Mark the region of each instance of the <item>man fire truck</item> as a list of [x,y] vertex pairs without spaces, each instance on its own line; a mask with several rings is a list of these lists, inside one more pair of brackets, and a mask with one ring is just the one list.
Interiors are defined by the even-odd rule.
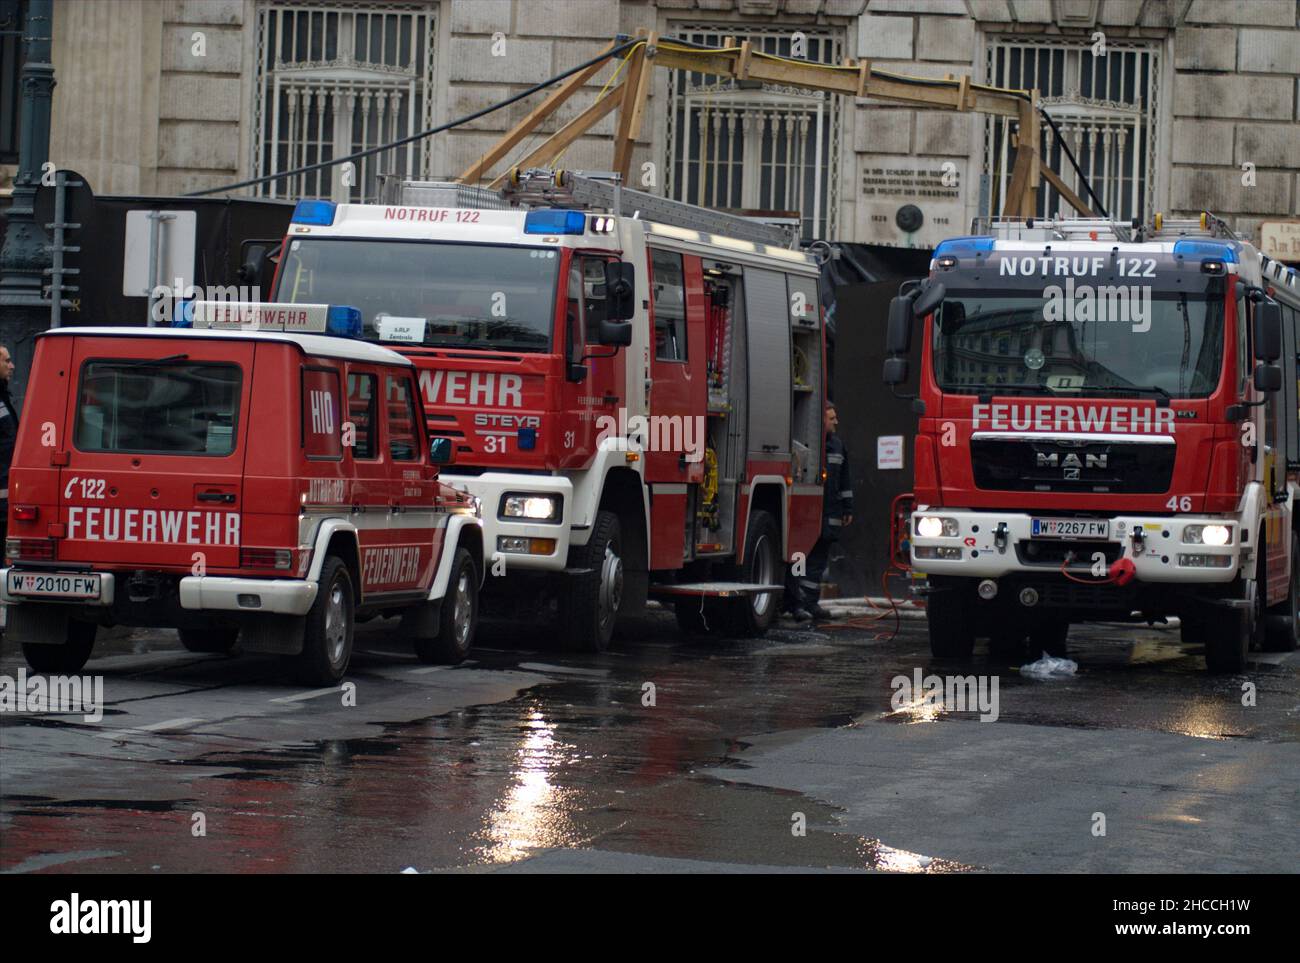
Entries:
[[1296,324],[1300,290],[1295,271],[1264,258],[1211,215],[1176,221],[1157,216],[1152,230],[1093,219],[997,221],[988,234],[944,240],[935,250],[928,279],[891,302],[884,378],[892,386],[907,382],[912,319],[925,317],[916,407],[922,416],[915,442],[915,502],[910,539],[913,570],[926,573],[930,644],[935,656],[969,656],[976,636],[988,636],[993,650],[1016,650],[1028,636],[1034,653],[1062,649],[1071,623],[1090,619],[1156,621],[1177,614],[1184,643],[1202,645],[1211,671],[1239,671],[1252,644],[1283,651],[1296,647],[1300,543],[1295,500],[1300,451],[1296,398]]
[[508,197],[460,185],[406,184],[397,203],[363,205],[300,201],[280,254],[273,297],[276,302],[345,302],[362,310],[366,338],[401,352],[417,365],[430,431],[457,440],[457,466],[443,478],[475,495],[482,506],[491,588],[498,608],[520,598],[555,600],[565,641],[578,648],[603,650],[621,613],[635,612],[651,590],[673,599],[682,626],[750,636],[765,631],[779,606],[783,563],[812,548],[820,525],[824,346],[816,261],[793,249],[783,229],[637,192],[592,177],[534,170],[512,178]]

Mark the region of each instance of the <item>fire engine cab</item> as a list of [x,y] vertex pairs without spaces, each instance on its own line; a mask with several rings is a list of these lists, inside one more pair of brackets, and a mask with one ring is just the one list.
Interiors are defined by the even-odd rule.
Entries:
[[[501,604],[524,597],[555,605],[565,641],[594,651],[607,647],[620,614],[635,611],[652,591],[674,601],[683,627],[745,635],[762,633],[775,615],[785,562],[811,549],[820,527],[824,347],[817,263],[780,228],[622,188],[597,177],[535,171],[515,174],[505,195],[455,184],[406,183],[388,205],[300,201],[281,250],[272,300],[281,304],[342,301],[360,307],[365,338],[400,352],[415,363],[430,431],[456,440],[458,465],[443,477],[480,499],[491,579]],[[536,607],[518,617],[535,622]]]
[[1296,396],[1300,298],[1296,272],[1268,259],[1209,214],[1189,219],[1157,218],[1150,227],[1088,218],[993,221],[985,234],[944,240],[934,251],[930,277],[890,303],[885,382],[907,383],[913,319],[925,318],[916,406],[921,415],[915,446],[915,509],[911,517],[910,550],[914,572],[925,573],[930,642],[936,656],[968,656],[978,635],[988,636],[993,649],[1015,650],[1028,638],[1035,654],[1064,647],[1070,623],[1094,619],[1155,622],[1178,615],[1185,644],[1202,648],[1211,671],[1240,671],[1253,644],[1282,651],[1295,648],[1300,610],[1300,515],[1296,510],[1300,441]]
[[335,684],[349,668],[355,620],[400,615],[402,630],[424,661],[460,662],[473,641],[483,564],[481,524],[473,498],[439,482],[439,466],[454,458],[453,443],[426,432],[415,369],[407,358],[357,337],[357,309],[323,304],[275,305],[191,301],[178,328],[62,328],[45,332],[37,341],[28,399],[11,469],[9,526],[0,585],[8,638],[21,643],[29,664],[38,671],[77,672],[91,653],[99,625],[175,627],[185,648],[198,652],[248,651],[283,655],[308,684]]

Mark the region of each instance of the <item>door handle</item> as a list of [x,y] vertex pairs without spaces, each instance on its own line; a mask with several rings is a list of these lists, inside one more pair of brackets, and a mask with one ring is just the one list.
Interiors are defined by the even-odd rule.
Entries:
[[200,501],[214,501],[228,504],[232,504],[236,501],[236,497],[234,493],[222,492],[202,492],[197,494],[196,498]]

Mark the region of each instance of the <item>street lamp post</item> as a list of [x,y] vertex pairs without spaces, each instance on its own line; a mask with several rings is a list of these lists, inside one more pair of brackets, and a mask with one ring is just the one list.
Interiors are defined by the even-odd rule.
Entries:
[[52,0],[29,0],[22,41],[27,53],[21,73],[21,111],[19,143],[19,169],[15,179],[3,245],[0,249],[0,342],[9,347],[16,366],[10,389],[15,397],[22,398],[30,368],[35,335],[49,326],[49,301],[43,294],[45,270],[51,265],[47,234],[35,218],[35,199],[49,151],[52,93],[55,82],[51,60]]

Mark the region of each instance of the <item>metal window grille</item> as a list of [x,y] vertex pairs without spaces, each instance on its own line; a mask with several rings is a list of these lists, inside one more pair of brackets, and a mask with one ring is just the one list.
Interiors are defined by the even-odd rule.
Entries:
[[[693,72],[678,70],[669,74],[670,103],[665,148],[666,196],[685,202],[738,211],[798,211],[803,237],[818,238],[834,235],[838,212],[841,100],[825,92],[811,92],[767,84],[756,90]],[[742,24],[722,25],[677,24],[672,31],[676,37],[718,47],[728,35],[750,40],[756,50],[789,57],[794,33],[804,33],[806,60],[828,63],[843,63],[843,38],[839,31],[808,26],[752,28]]]
[[[1160,55],[1156,46],[1134,41],[1108,41],[1104,55],[1095,55],[1091,41],[1017,39],[992,41],[986,51],[986,75],[988,82],[1000,87],[1038,88],[1042,106],[1061,128],[1064,139],[1109,214],[1116,219],[1149,218],[1153,204],[1158,110]],[[1018,125],[1009,118],[990,117],[986,122],[983,169],[988,181],[989,206],[981,214],[1000,214],[1015,161],[1010,139]],[[1045,162],[1083,201],[1092,203],[1050,126],[1043,123],[1040,153]],[[1073,208],[1045,181],[1039,192],[1037,215],[1072,214]]]
[[[433,53],[435,49],[435,6],[417,3],[309,4],[265,4],[258,9],[258,73],[256,86],[254,164],[257,177],[341,157],[433,126]],[[262,186],[265,196],[329,198],[338,201],[368,202],[379,198],[378,173],[420,178],[429,176],[429,143],[420,141],[356,161],[349,186],[343,183],[342,166],[287,177]]]

